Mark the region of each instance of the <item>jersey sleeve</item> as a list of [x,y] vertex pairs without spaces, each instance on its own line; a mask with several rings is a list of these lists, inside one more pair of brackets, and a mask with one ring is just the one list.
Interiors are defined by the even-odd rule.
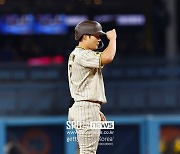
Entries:
[[81,56],[79,56],[79,61],[80,65],[85,66],[83,67],[97,68],[101,68],[101,52],[88,51],[86,51],[82,53],[81,52]]

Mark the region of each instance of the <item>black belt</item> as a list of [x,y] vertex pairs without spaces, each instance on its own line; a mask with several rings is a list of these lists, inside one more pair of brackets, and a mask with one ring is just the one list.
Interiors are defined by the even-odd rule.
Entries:
[[[72,107],[72,106],[74,103],[75,102],[73,98],[70,98],[69,108]],[[98,101],[94,101],[84,100],[92,103],[96,103],[102,105],[102,102]]]
[[98,101],[90,101],[88,102],[96,103],[102,105],[102,102]]

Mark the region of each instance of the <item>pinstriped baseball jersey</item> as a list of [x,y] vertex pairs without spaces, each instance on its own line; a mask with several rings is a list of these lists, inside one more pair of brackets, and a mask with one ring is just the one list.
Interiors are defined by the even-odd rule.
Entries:
[[106,99],[104,85],[102,73],[101,68],[102,70],[101,63],[101,53],[92,51],[93,50],[86,50],[79,47],[76,47],[72,53],[70,54],[68,64],[68,75],[70,91],[72,98],[76,101],[99,101],[103,103],[106,103]]

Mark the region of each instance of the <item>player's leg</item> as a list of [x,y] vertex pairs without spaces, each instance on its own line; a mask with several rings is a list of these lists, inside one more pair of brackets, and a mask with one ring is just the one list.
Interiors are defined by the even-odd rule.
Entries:
[[78,103],[80,104],[76,106],[76,111],[78,111],[76,114],[75,120],[78,121],[80,121],[78,128],[76,128],[77,134],[78,143],[80,148],[80,154],[96,154],[97,149],[100,135],[100,129],[90,129],[89,125],[90,123],[90,121],[99,121],[101,120],[99,112],[100,112],[100,105],[98,104],[87,102],[81,102],[83,103]]
[[98,146],[99,139],[100,135],[100,130],[95,130],[97,131],[88,129],[83,129],[81,130],[77,130],[77,135],[79,136],[77,136],[80,149],[80,154],[96,154],[96,153]]

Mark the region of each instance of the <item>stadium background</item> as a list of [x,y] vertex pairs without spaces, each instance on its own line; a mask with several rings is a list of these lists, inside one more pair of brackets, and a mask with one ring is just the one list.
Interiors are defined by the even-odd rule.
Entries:
[[[104,134],[102,139],[113,138],[110,145],[100,145],[97,153],[128,154],[176,154],[180,153],[180,119],[179,115],[180,105],[180,65],[179,61],[180,43],[180,31],[179,27],[180,17],[179,12],[180,2],[175,0],[76,0],[0,0],[0,117],[0,153],[5,154],[10,153],[15,154],[15,150],[23,150],[22,154],[70,154],[77,153],[77,146],[75,141],[68,142],[68,137],[74,135],[67,133],[66,123],[69,99],[69,94],[67,78],[67,62],[69,54],[77,44],[74,40],[74,26],[80,21],[87,19],[100,21],[105,31],[115,28],[118,35],[117,42],[117,53],[114,61],[103,69],[107,97],[108,103],[102,107],[102,111],[106,114],[108,120],[115,120],[115,128],[113,134]],[[101,39],[107,44],[106,38]],[[106,141],[101,140],[103,144]]]

